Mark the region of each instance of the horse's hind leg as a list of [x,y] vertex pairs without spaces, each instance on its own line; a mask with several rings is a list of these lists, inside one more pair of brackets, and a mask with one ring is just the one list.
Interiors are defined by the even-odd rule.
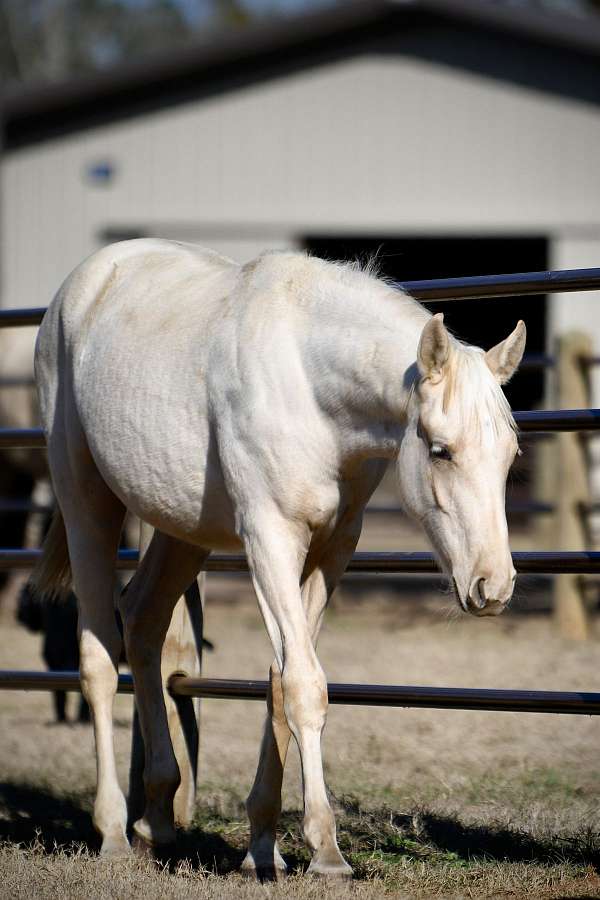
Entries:
[[75,591],[79,605],[80,672],[82,691],[90,706],[95,735],[97,768],[97,789],[93,817],[94,824],[102,837],[102,853],[106,855],[122,855],[130,850],[126,834],[127,815],[125,799],[118,783],[113,742],[112,706],[118,683],[118,664],[122,643],[114,612],[115,561],[125,508],[102,479],[80,432],[70,436],[68,446],[55,434],[50,445],[49,459],[58,501],[64,522]]
[[144,743],[144,789],[146,804],[143,816],[133,826],[135,836],[149,846],[169,844],[174,838],[173,800],[180,781],[180,775],[169,732],[161,672],[161,651],[174,608],[179,598],[195,579],[209,551],[179,541],[156,531],[138,570],[121,598],[120,606],[123,619],[127,656],[134,677],[136,702]]

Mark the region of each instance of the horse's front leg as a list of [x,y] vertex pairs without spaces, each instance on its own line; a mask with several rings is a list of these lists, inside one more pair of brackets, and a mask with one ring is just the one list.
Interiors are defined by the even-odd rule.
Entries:
[[300,753],[303,777],[304,809],[304,836],[313,854],[309,873],[348,877],[352,871],[341,855],[337,843],[334,817],[328,801],[323,774],[321,751],[321,736],[327,716],[327,682],[314,650],[313,637],[318,628],[327,594],[326,588],[317,592],[322,601],[312,629],[302,601],[299,582],[306,551],[302,540],[290,525],[279,518],[273,517],[243,530],[250,570],[260,606],[276,655],[271,684],[271,728],[265,731],[256,783],[249,801],[253,835],[251,849],[245,863],[246,869],[279,870],[284,866],[275,844],[275,827],[280,807],[281,780],[289,736],[284,722],[296,739]]
[[[276,829],[281,810],[281,792],[284,767],[291,734],[285,717],[279,665],[274,661],[269,672],[269,690],[267,700],[267,712],[256,777],[246,805],[251,826],[250,846],[241,870],[264,879],[286,874],[287,867],[279,852],[276,837]],[[354,551],[360,535],[362,520],[361,509],[346,516],[339,524],[316,560],[311,566],[302,586],[302,601],[313,643],[316,645],[327,603],[338,584]]]

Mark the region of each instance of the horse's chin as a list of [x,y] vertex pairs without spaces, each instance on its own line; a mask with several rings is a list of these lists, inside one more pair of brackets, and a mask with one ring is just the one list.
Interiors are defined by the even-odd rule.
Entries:
[[488,603],[484,608],[477,607],[468,603],[468,612],[477,617],[482,617],[497,616],[501,614],[507,605],[496,601],[497,602]]

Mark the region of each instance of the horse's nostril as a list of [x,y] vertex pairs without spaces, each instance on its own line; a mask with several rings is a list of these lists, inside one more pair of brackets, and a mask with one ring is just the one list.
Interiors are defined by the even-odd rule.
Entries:
[[476,589],[474,599],[477,606],[481,609],[485,607],[487,603],[487,599],[485,591],[485,578],[478,578],[476,585]]

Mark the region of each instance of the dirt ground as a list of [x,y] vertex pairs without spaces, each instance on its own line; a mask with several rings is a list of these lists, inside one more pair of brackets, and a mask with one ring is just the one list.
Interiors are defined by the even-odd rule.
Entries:
[[[300,775],[295,752],[286,773],[281,845],[294,873],[283,885],[258,886],[244,882],[235,874],[249,833],[242,803],[252,782],[264,712],[260,702],[203,701],[198,815],[190,832],[182,836],[171,860],[106,863],[97,857],[97,843],[89,820],[95,780],[92,733],[88,726],[53,726],[49,694],[0,692],[0,896],[8,898],[87,898],[92,884],[96,898],[276,897],[483,896],[600,897],[600,824],[599,721],[591,718],[549,715],[332,707],[324,740],[326,776],[337,815],[340,844],[356,871],[352,884],[327,886],[302,875],[308,859],[300,838]],[[509,612],[499,619],[477,620],[457,615],[450,597],[421,590],[416,578],[401,594],[391,582],[349,582],[327,614],[319,654],[331,681],[381,682],[446,686],[599,690],[598,655],[599,628],[588,643],[570,643],[556,636],[549,616]],[[271,655],[260,617],[244,581],[214,577],[209,581],[205,631],[216,647],[204,657],[207,676],[265,677]],[[1,623],[0,668],[43,668],[38,638],[17,627],[5,611]],[[118,766],[123,787],[127,782],[131,698],[120,696],[116,703]]]

